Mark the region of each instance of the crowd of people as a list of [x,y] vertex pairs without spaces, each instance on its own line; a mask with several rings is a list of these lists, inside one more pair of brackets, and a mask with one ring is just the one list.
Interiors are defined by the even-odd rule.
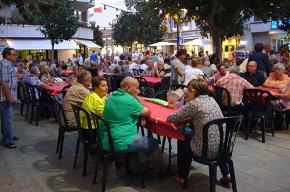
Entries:
[[[178,50],[176,55],[172,56],[161,53],[152,53],[136,54],[129,57],[124,54],[101,57],[94,51],[83,59],[81,54],[73,55],[73,59],[67,62],[61,61],[51,64],[43,62],[38,64],[34,63],[32,57],[28,57],[29,63],[18,63],[16,72],[13,67],[16,55],[15,49],[5,48],[3,52],[3,58],[0,69],[1,95],[0,107],[1,117],[1,129],[4,146],[11,148],[17,147],[12,140],[12,125],[13,104],[17,99],[16,92],[17,80],[44,87],[55,81],[67,81],[72,84],[63,99],[63,106],[69,127],[76,127],[76,121],[70,104],[81,106],[88,111],[102,116],[111,127],[114,146],[116,151],[139,151],[151,157],[159,166],[159,179],[166,178],[169,174],[163,156],[160,150],[156,139],[139,135],[136,128],[139,116],[150,117],[151,109],[139,97],[140,91],[138,81],[134,78],[136,70],[140,76],[146,76],[162,78],[169,75],[171,83],[187,85],[187,103],[168,117],[167,122],[177,122],[187,118],[191,119],[195,129],[195,133],[191,140],[190,145],[178,154],[178,172],[177,183],[183,184],[189,170],[192,154],[201,156],[202,136],[202,128],[208,121],[224,117],[223,113],[214,99],[209,96],[208,85],[214,85],[226,88],[231,94],[231,104],[234,108],[242,105],[243,90],[260,86],[271,88],[281,89],[280,93],[272,93],[272,95],[279,99],[275,106],[275,110],[289,111],[290,84],[289,77],[290,68],[288,47],[282,46],[277,54],[264,49],[263,44],[257,43],[254,51],[247,60],[246,71],[241,72],[238,64],[231,65],[227,59],[221,61],[216,55],[200,54],[201,57],[189,58],[185,49]],[[124,76],[119,89],[108,96],[108,81],[97,74],[101,72]],[[214,158],[217,154],[218,130],[213,128],[209,134],[209,157]],[[227,164],[221,166],[222,182],[231,182]],[[103,126],[100,130],[104,149],[109,149],[106,129]],[[84,137],[88,137],[88,123],[83,116],[82,122],[84,130]],[[73,69],[73,75],[64,78],[62,71],[69,69]],[[147,122],[142,119],[143,126]],[[92,91],[88,89],[91,85]]]

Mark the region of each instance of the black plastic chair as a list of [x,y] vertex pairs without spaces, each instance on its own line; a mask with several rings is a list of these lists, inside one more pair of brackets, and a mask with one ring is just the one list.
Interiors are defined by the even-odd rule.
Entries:
[[55,99],[54,100],[53,99],[55,108],[57,120],[59,124],[58,138],[57,143],[56,153],[60,154],[58,158],[61,159],[62,157],[63,146],[64,142],[65,132],[72,132],[77,131],[77,127],[69,127],[67,123],[67,121],[63,108],[62,103],[61,103]]
[[[217,86],[213,86],[214,92],[214,97],[216,101],[220,107],[225,117],[226,116],[231,116],[240,115],[240,112],[234,110],[231,104],[231,99],[230,92],[225,88]],[[225,100],[226,102],[226,103],[224,102]]]
[[169,90],[170,88],[170,78],[172,77],[168,76],[166,76],[162,78],[161,83],[161,90]]
[[27,101],[26,112],[25,118],[27,119],[28,118],[30,105],[32,103],[32,99],[31,94],[32,96],[30,89],[30,84],[26,82],[24,82],[25,89],[27,98],[28,103]]
[[133,76],[140,76],[140,72],[139,69],[132,69],[133,73]]
[[265,130],[266,124],[268,119],[271,119],[271,130],[273,138],[274,136],[274,127],[273,118],[274,120],[273,114],[271,110],[271,100],[272,96],[270,92],[265,90],[255,89],[245,89],[244,92],[243,98],[246,105],[248,109],[247,113],[248,117],[248,123],[246,131],[246,136],[245,138],[247,141],[250,130],[252,119],[252,118],[256,117],[261,119],[262,142],[265,143]]
[[119,75],[111,75],[112,81],[112,92],[118,90],[120,87],[120,85],[121,81],[125,78]]
[[50,113],[50,107],[53,107],[53,105],[51,105],[51,98],[38,86],[28,84],[29,92],[30,98],[31,96],[31,101],[32,105],[30,119],[30,123],[31,125],[33,120],[34,114],[34,109],[36,109],[36,126],[38,126],[39,116],[39,109],[42,105],[46,112],[47,119],[49,119]]
[[155,90],[153,88],[149,87],[142,87],[140,93],[142,97],[145,97],[150,98],[154,97]]
[[102,76],[106,79],[108,86],[108,92],[112,92],[113,88],[113,80],[111,75],[105,74]]
[[[20,115],[24,114],[23,113],[24,105],[26,104],[28,108],[29,103],[30,103],[29,99],[27,95],[27,91],[26,87],[24,83],[20,81],[18,81],[17,90],[17,96],[18,100],[22,101],[21,102]],[[26,115],[27,117],[27,114]]]
[[156,92],[155,93],[153,97],[156,98],[161,99],[165,101],[167,101],[167,90],[160,90]]
[[139,85],[140,91],[142,87],[147,87],[147,80],[145,78],[141,77],[133,77],[136,78],[138,80],[139,84]]
[[186,85],[173,83],[172,85],[171,83],[171,88],[172,90],[183,89],[187,87]]
[[[229,169],[231,177],[232,186],[232,190],[235,192],[237,191],[235,175],[234,169],[234,165],[232,159],[232,154],[235,141],[238,132],[243,118],[242,116],[234,116],[230,117],[227,117],[220,119],[213,120],[205,124],[203,128],[202,137],[203,142],[202,149],[201,157],[194,155],[193,160],[204,165],[209,165],[210,192],[215,192],[216,186],[217,166],[221,166],[227,164],[229,165]],[[216,158],[212,159],[208,159],[208,132],[210,127],[217,126],[219,133],[219,137],[220,141],[218,145],[218,152]],[[185,180],[184,187],[186,187],[187,183],[187,177]]]
[[[95,171],[93,180],[93,184],[97,183],[96,182],[98,171],[99,166],[101,159],[103,162],[103,171],[102,188],[101,192],[105,192],[106,188],[107,175],[109,163],[111,161],[125,157],[126,159],[126,164],[127,172],[129,172],[129,166],[128,157],[129,155],[133,155],[137,158],[137,162],[138,170],[141,186],[143,188],[145,187],[144,182],[143,175],[141,167],[140,160],[138,153],[138,151],[134,152],[123,152],[115,151],[113,140],[111,134],[110,126],[109,125],[106,120],[105,120],[100,116],[96,114],[92,113],[91,114],[95,126],[97,141],[98,150],[96,158],[95,169]],[[104,150],[102,145],[102,141],[100,135],[100,125],[105,127],[107,134],[110,149],[108,150]]]
[[62,92],[62,99],[64,99],[64,98],[66,94],[66,93],[71,86],[72,85],[65,85],[67,86],[63,87],[61,94]]
[[[76,167],[78,155],[80,143],[83,143],[84,150],[83,165],[83,171],[82,175],[84,178],[87,174],[87,165],[89,149],[92,146],[94,138],[93,140],[93,138],[91,126],[91,120],[90,116],[86,110],[79,106],[72,104],[71,104],[76,120],[77,124],[77,128],[79,136],[78,138],[76,147],[74,164],[73,168],[76,169]],[[84,113],[88,123],[88,127],[90,134],[90,138],[86,138],[85,140],[81,121],[81,112]]]

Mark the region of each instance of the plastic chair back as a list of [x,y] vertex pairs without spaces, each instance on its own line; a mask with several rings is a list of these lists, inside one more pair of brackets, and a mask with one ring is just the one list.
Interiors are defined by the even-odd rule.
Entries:
[[[213,120],[205,124],[203,128],[202,138],[203,138],[202,154],[201,159],[203,162],[212,161],[212,160],[208,158],[208,136],[209,128],[214,128],[211,126],[216,126],[217,129],[218,127],[219,133],[219,137],[218,152],[216,159],[213,161],[217,161],[219,165],[220,165],[224,164],[228,162],[232,155],[234,145],[237,133],[238,133],[243,117],[244,116],[230,116],[232,117],[227,117],[220,119]],[[233,137],[234,133],[236,135]]]
[[251,109],[252,114],[258,116],[259,116],[266,113],[269,114],[271,114],[271,100],[272,96],[270,92],[265,90],[257,89],[246,89],[244,90],[243,99],[247,106],[250,111]]
[[232,112],[231,101],[231,99],[230,94],[228,90],[222,87],[217,86],[213,86],[214,92],[214,97],[216,101],[225,115],[225,113],[230,114]]

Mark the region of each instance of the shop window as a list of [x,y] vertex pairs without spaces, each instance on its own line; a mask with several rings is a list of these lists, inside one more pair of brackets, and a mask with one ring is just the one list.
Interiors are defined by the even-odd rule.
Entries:
[[227,45],[225,45],[225,52],[229,52],[229,46]]

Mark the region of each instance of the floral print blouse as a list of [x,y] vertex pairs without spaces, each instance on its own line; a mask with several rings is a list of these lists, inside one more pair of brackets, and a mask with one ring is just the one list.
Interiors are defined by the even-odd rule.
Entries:
[[[194,154],[201,157],[202,151],[202,143],[203,145],[202,136],[203,126],[208,122],[212,120],[222,118],[224,117],[221,110],[219,106],[213,98],[207,95],[200,95],[195,99],[189,102],[177,111],[170,115],[167,119],[168,122],[177,122],[181,121],[185,119],[191,118],[195,129],[195,133],[191,141],[191,148]],[[219,131],[217,126],[213,126],[209,128],[208,135],[208,159],[212,159],[215,158],[218,152],[219,136]]]

